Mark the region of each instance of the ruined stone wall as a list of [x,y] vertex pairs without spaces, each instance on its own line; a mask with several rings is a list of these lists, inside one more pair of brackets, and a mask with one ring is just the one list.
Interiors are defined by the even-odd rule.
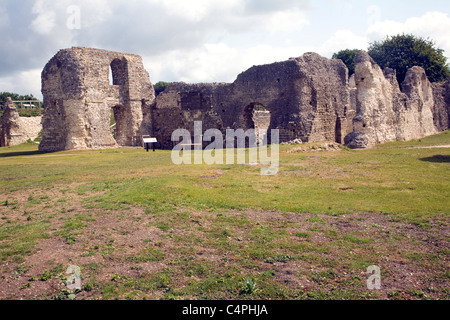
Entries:
[[12,98],[7,98],[4,109],[3,115],[0,119],[0,147],[19,145],[28,141],[29,140],[34,141],[39,135],[42,129],[41,120],[42,122],[42,117],[20,117],[17,109],[11,99]]
[[[28,141],[29,140],[33,141],[37,138],[38,138],[42,130],[42,116],[38,116],[36,117],[20,117],[20,123],[19,127],[20,127],[24,142]],[[18,144],[23,143],[22,141]]]
[[254,105],[262,105],[270,114],[269,129],[279,129],[281,142],[297,139],[304,141],[342,141],[352,127],[348,119],[350,113],[350,91],[348,85],[348,70],[340,60],[330,60],[313,53],[309,53],[297,59],[261,66],[255,66],[239,75],[233,84],[195,84],[173,83],[157,97],[153,118],[153,133],[166,149],[174,145],[170,143],[172,131],[181,128],[192,131],[194,121],[203,121],[203,131],[213,128],[221,130],[225,134],[226,129],[254,129],[253,109]]
[[192,134],[192,141],[194,138],[194,121],[202,121],[203,125],[203,132],[212,128],[223,131],[224,127],[221,115],[214,106],[218,103],[217,99],[220,88],[228,85],[218,84],[196,84],[172,83],[167,89],[156,98],[156,105],[152,113],[152,134],[160,143],[162,148],[171,149],[178,142],[172,143],[172,133],[178,129],[184,129],[189,130]]
[[230,105],[231,115],[236,114],[237,118],[236,126],[246,129],[249,116],[246,107],[256,102],[262,104],[271,114],[271,129],[279,129],[281,142],[299,139],[305,142],[312,141],[339,140],[342,133],[336,130],[340,118],[345,118],[350,107],[350,95],[348,87],[348,70],[340,60],[330,60],[313,53],[307,53],[301,57],[282,62],[261,66],[256,66],[241,74],[233,84],[234,94],[231,98],[233,105]]
[[433,89],[433,94],[435,103],[433,111],[434,123],[435,126],[438,131],[443,131],[450,127],[450,80],[446,82],[436,83],[432,83]]
[[433,90],[433,86],[427,77],[424,69],[416,66],[409,69],[402,85],[402,92],[408,96],[405,114],[405,119],[400,124],[403,132],[396,140],[405,141],[414,139],[418,139],[435,134],[439,132],[435,126],[433,113],[435,105]]
[[442,130],[443,125],[435,125],[442,123],[441,116],[435,109],[435,100],[436,92],[426,76],[425,69],[418,67],[413,67],[408,71],[405,79],[400,88],[395,76],[395,71],[390,69],[382,70],[366,52],[361,51],[356,55],[355,66],[355,73],[352,80],[354,98],[352,100],[357,115],[353,118],[353,132],[345,138],[345,143],[349,146],[355,148],[364,148],[391,141],[403,141],[420,138],[434,134]]
[[354,75],[348,80],[348,70],[340,60],[330,60],[313,53],[307,53],[301,57],[267,65],[253,67],[239,75],[234,83],[228,84],[173,84],[157,98],[153,132],[166,147],[171,147],[170,136],[174,129],[183,128],[193,131],[193,121],[204,121],[204,129],[217,128],[223,132],[227,129],[243,129],[258,128],[258,120],[253,117],[253,105],[262,105],[270,113],[268,129],[279,129],[281,143],[298,139],[305,142],[331,141],[345,144],[355,148],[367,148],[384,142],[417,139],[437,133],[449,128],[450,82],[432,85],[426,76],[425,70],[419,67],[414,67],[409,70],[401,87],[397,82],[395,70],[389,69],[382,70],[366,52],[360,51],[356,58],[356,70]]
[[[44,134],[40,149],[46,151],[124,146],[134,146],[136,135],[150,135],[158,139],[163,149],[172,149],[178,142],[172,140],[172,133],[178,129],[187,129],[193,134],[195,121],[202,121],[202,130],[219,129],[225,137],[226,129],[268,129],[269,139],[271,129],[279,129],[281,143],[299,139],[304,142],[315,142],[326,141],[344,143],[353,148],[364,148],[390,141],[400,141],[420,138],[447,129],[449,125],[450,83],[431,84],[422,68],[416,67],[410,69],[402,85],[397,84],[395,70],[388,69],[382,70],[366,52],[360,51],[356,58],[356,73],[349,80],[347,68],[341,60],[331,60],[314,53],[307,53],[300,57],[266,65],[255,66],[240,74],[233,83],[188,84],[184,83],[173,83],[156,97],[148,75],[139,56],[85,48],[73,48],[61,51],[50,60],[42,74],[42,90],[46,107],[43,120]],[[112,109],[117,122],[117,136],[113,136],[109,125]],[[254,106],[262,106],[266,113],[255,116]],[[113,84],[108,81],[109,68],[113,75]]]
[[[49,62],[45,67],[42,73],[42,92],[44,99],[45,109],[43,119],[43,139],[40,145],[40,151],[58,151],[62,150],[106,148],[121,146],[136,146],[136,136],[150,133],[146,131],[151,127],[151,108],[155,100],[154,90],[147,72],[144,67],[140,56],[86,48],[73,48],[59,51]],[[111,110],[113,110],[117,123],[117,134],[114,138],[110,127]],[[111,69],[113,78],[111,85],[109,77]]]
[[260,145],[264,145],[265,141],[265,136],[266,138],[271,122],[271,115],[269,111],[259,110],[255,110],[253,113],[252,120],[254,124],[255,130],[256,140],[259,146]]

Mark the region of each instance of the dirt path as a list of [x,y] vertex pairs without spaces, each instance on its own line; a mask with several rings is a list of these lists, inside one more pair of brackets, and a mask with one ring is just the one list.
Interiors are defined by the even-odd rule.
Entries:
[[438,146],[433,146],[419,147],[415,147],[412,149],[431,149],[446,148],[450,148],[450,145],[440,145]]

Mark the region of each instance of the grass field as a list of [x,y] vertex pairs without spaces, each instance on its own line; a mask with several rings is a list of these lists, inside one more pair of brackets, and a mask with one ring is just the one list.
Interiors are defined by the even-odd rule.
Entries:
[[[143,149],[127,148],[108,150],[62,152],[41,155],[33,143],[0,149],[0,299],[232,299],[450,299],[449,237],[450,183],[450,130],[441,134],[416,141],[390,143],[368,150],[323,151],[321,143],[298,146],[280,146],[280,170],[276,176],[260,176],[260,166],[240,165],[172,165],[170,151],[147,152]],[[379,266],[381,273],[381,289],[372,291],[367,288],[367,267]],[[70,291],[66,285],[69,266],[76,266],[81,271],[81,290]]]

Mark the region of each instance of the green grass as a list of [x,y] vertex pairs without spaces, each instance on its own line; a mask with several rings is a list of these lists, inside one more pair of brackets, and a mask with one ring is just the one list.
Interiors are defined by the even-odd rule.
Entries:
[[[450,143],[450,135],[446,133],[414,143],[394,143],[364,151],[333,153],[320,155],[310,154],[298,161],[299,155],[283,153],[285,146],[281,147],[281,173],[286,166],[288,173],[274,176],[260,176],[259,169],[238,165],[233,166],[227,165],[186,165],[176,166],[171,163],[169,150],[149,154],[139,149],[125,149],[98,151],[64,152],[44,156],[36,154],[35,145],[0,149],[0,157],[7,155],[0,161],[0,188],[6,191],[22,188],[40,188],[62,183],[83,183],[82,191],[102,191],[106,193],[90,199],[92,206],[109,209],[120,208],[127,204],[144,206],[150,209],[163,205],[166,209],[175,206],[215,209],[256,209],[338,214],[362,211],[391,213],[409,217],[425,217],[438,213],[448,213],[450,202],[448,195],[450,176],[447,162],[431,162],[426,160],[441,154],[448,155],[448,149],[407,149],[413,146]],[[295,163],[301,164],[297,171],[309,170],[310,174],[306,176],[295,176]],[[212,179],[203,179],[209,170],[218,175]]]
[[[416,141],[388,143],[370,150],[331,152],[288,152],[293,146],[280,146],[280,170],[276,176],[261,176],[260,167],[241,165],[172,165],[170,151],[146,152],[142,149],[124,148],[109,150],[58,152],[47,154],[39,153],[35,145],[28,144],[0,149],[0,262],[24,263],[41,239],[56,238],[82,258],[102,259],[86,264],[85,293],[106,299],[139,299],[143,297],[171,299],[377,299],[377,293],[364,291],[364,280],[360,275],[368,266],[383,262],[382,256],[390,253],[402,243],[413,247],[398,250],[401,259],[417,267],[436,270],[431,280],[441,284],[448,281],[448,249],[435,247],[433,252],[421,252],[421,238],[402,233],[403,224],[407,223],[419,229],[431,239],[438,228],[448,225],[450,202],[450,149],[428,149],[416,147],[450,144],[450,130],[441,134]],[[384,294],[388,298],[425,298],[431,295],[425,288],[392,290]],[[386,222],[366,222],[352,218],[366,213],[386,218]],[[138,240],[131,237],[138,229],[146,234]],[[101,218],[117,225],[111,228],[104,226]],[[442,292],[439,297],[449,296],[445,287]],[[66,263],[77,263],[76,255]],[[313,287],[304,287],[304,283],[312,283]],[[117,264],[123,267],[116,269],[110,267]]]
[[137,262],[162,261],[165,257],[165,255],[163,251],[159,248],[145,248],[145,249],[141,251],[138,255],[134,255],[127,258],[128,261]]
[[37,223],[18,224],[2,226],[0,229],[0,262],[12,257],[14,261],[20,262],[23,261],[23,257],[32,253],[35,246],[39,240],[48,238],[51,236],[46,232],[48,229],[48,224],[41,222],[35,222]]
[[370,243],[374,241],[373,239],[364,238],[360,238],[353,235],[346,235],[344,238],[344,240],[352,243],[356,243],[361,244]]

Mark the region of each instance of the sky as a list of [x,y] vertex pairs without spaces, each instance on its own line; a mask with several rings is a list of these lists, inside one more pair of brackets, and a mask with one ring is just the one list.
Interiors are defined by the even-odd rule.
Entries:
[[406,33],[433,40],[438,48],[445,50],[445,54],[450,60],[450,2],[446,0],[276,0],[12,0],[0,0],[0,90],[33,95],[41,100],[41,72],[47,62],[61,49],[73,47],[89,47],[141,55],[152,82],[165,81],[183,81],[189,83],[212,82],[233,82],[240,73],[253,66],[287,60],[292,57],[298,57],[307,52],[315,52],[330,59],[334,53],[344,49],[367,49],[370,43],[382,40],[391,35]]

